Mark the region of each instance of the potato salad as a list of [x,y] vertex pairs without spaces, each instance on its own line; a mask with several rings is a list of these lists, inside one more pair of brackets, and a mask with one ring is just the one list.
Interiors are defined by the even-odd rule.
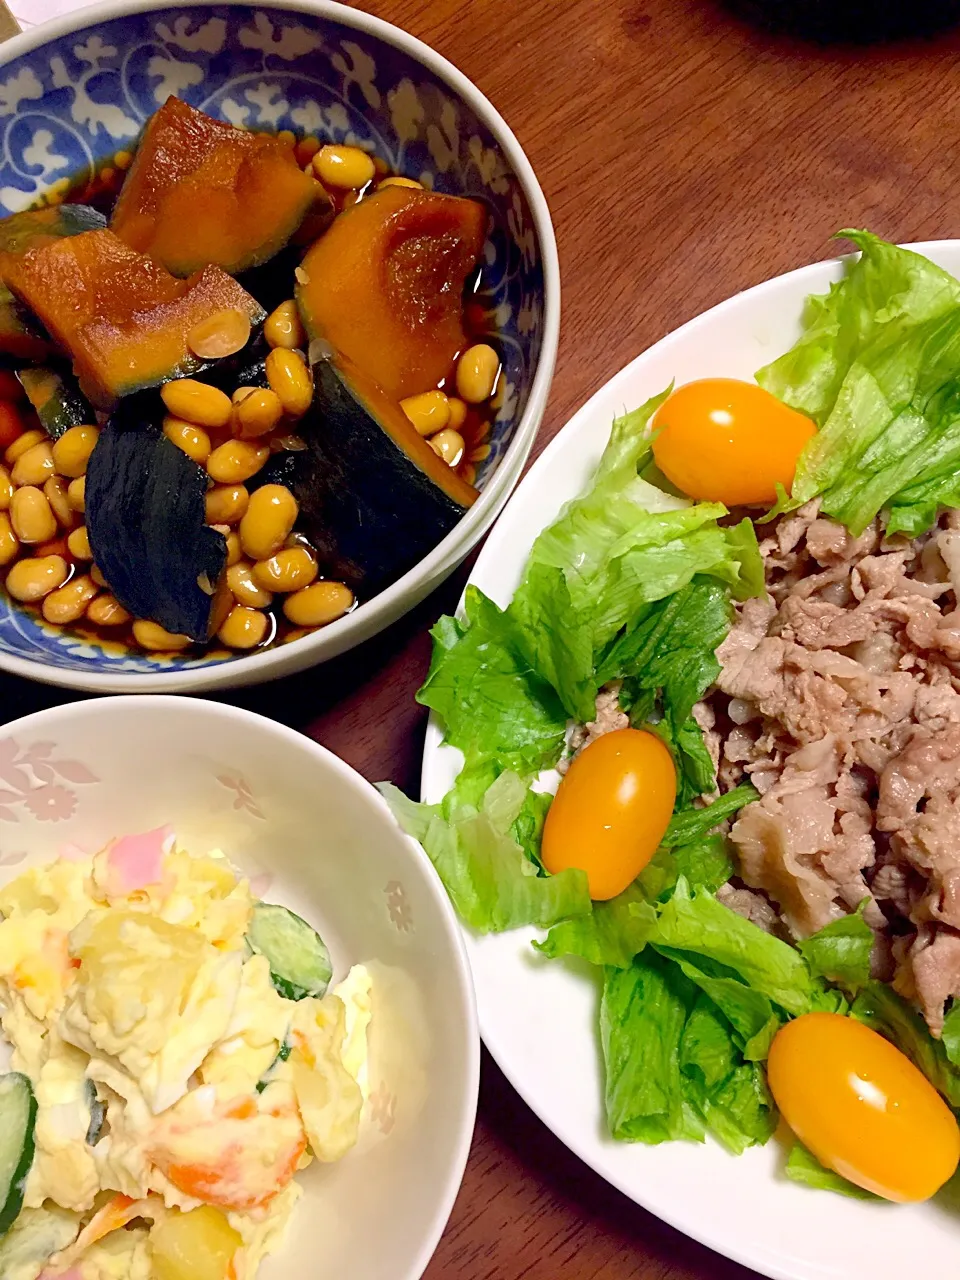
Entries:
[[263,1257],[278,1246],[300,1191],[294,1176],[312,1161],[335,1162],[356,1143],[365,1093],[371,986],[368,970],[358,965],[333,989],[329,952],[313,928],[284,907],[261,902],[219,851],[196,857],[179,846],[170,830],[116,839],[93,857],[68,854],[48,865],[28,870],[0,890],[0,1022],[9,1050],[9,1070],[0,1076],[0,1277],[9,1280],[252,1280]]

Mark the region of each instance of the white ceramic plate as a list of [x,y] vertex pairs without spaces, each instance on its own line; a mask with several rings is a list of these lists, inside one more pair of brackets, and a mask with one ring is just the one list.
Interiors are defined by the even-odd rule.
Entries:
[[[602,1104],[602,1076],[597,1034],[598,988],[587,967],[541,960],[529,945],[537,931],[527,929],[496,936],[466,938],[476,984],[482,1037],[504,1073],[532,1109],[564,1143],[610,1183],[662,1219],[722,1253],[779,1280],[900,1280],[916,1268],[919,1255],[933,1261],[932,1274],[945,1277],[960,1266],[960,1211],[944,1199],[911,1207],[851,1200],[791,1184],[780,1173],[785,1151],[775,1141],[735,1159],[716,1144],[673,1143],[652,1147],[614,1142],[606,1133]],[[840,260],[809,266],[755,287],[710,310],[662,340],[621,371],[578,412],[546,450],[514,494],[480,556],[470,580],[502,607],[512,598],[535,537],[584,486],[596,466],[615,416],[636,406],[669,384],[710,376],[752,377],[755,371],[797,340],[804,298],[842,277]],[[427,733],[422,780],[423,800],[436,803],[451,785],[460,766],[460,753],[441,744],[441,727],[432,719]],[[960,274],[960,241],[943,241],[913,246],[953,273]]]

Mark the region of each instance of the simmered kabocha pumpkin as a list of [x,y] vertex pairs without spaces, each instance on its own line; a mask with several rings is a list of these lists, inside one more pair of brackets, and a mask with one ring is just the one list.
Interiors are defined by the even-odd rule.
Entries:
[[[412,179],[384,178],[382,165],[361,149],[238,130],[172,100],[149,123],[108,229],[97,211],[67,204],[0,221],[0,353],[13,353],[0,381],[0,579],[7,594],[52,627],[94,628],[98,641],[164,656],[212,644],[240,653],[288,642],[332,623],[403,574],[441,541],[478,496],[472,485],[496,408],[497,352],[468,335],[464,293],[473,291],[487,227],[486,209],[474,201],[431,193]],[[481,392],[462,384],[461,372],[481,349],[492,365]]]
[[[18,256],[0,252],[0,273],[18,298],[36,314],[50,334],[71,357],[83,391],[97,408],[110,409],[119,397],[195,371],[204,362],[191,350],[190,336],[197,326],[222,312],[235,311],[251,325],[263,320],[263,308],[234,280],[218,267],[208,267],[185,281],[177,279],[150,258],[131,249],[107,229],[49,243]],[[68,308],[61,303],[64,298],[72,300]]]
[[[20,213],[0,221],[0,252],[16,255],[67,236],[72,236],[104,227],[107,221],[98,211],[83,205],[62,205],[54,207]],[[0,285],[0,353],[24,360],[37,361],[45,359],[51,351],[50,340],[24,307],[5,286]]]
[[313,367],[315,393],[312,409],[297,429],[307,449],[280,456],[262,474],[265,481],[288,483],[300,505],[301,526],[332,572],[364,596],[382,590],[436,546],[476,500],[478,492],[445,463],[416,430],[397,402],[388,397],[373,378],[342,356],[317,362]]
[[149,120],[111,218],[111,228],[127,245],[154,258],[175,275],[185,276],[213,264],[233,274],[268,261],[289,241],[318,200],[325,208],[330,204],[318,183],[298,167],[292,146],[277,138],[251,133],[212,118],[172,96]]
[[487,224],[487,209],[472,200],[393,185],[380,190],[342,213],[304,258],[298,277],[297,300],[309,337],[322,340],[373,379],[395,400],[433,388],[447,376],[458,352],[467,345],[463,324],[462,290],[483,249]]

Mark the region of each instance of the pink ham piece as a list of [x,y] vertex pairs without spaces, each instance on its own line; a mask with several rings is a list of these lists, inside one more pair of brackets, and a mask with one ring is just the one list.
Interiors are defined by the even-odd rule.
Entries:
[[107,882],[105,887],[110,897],[122,897],[160,883],[162,878],[164,855],[172,845],[174,833],[171,827],[165,826],[146,833],[122,837],[109,846],[107,853]]
[[63,1272],[55,1274],[46,1268],[40,1275],[38,1280],[82,1280],[82,1275],[78,1267],[71,1267],[67,1272]]

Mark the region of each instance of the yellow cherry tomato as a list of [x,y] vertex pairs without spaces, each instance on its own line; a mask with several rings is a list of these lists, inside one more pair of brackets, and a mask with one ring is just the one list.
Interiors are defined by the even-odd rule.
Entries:
[[862,1188],[893,1201],[910,1202],[928,1199],[952,1176],[960,1160],[960,1131],[953,1114],[937,1092],[911,1061],[882,1036],[852,1018],[830,1013],[809,1013],[785,1025],[774,1038],[768,1061],[768,1079],[771,1092],[789,1127],[821,1163]]
[[587,873],[590,896],[595,900],[612,899],[630,884],[650,860],[659,845],[671,817],[676,797],[676,770],[668,749],[658,735],[629,727],[603,735],[588,746],[572,762],[547,813],[540,855],[547,870],[553,874],[574,866]]
[[728,505],[774,503],[777,483],[790,491],[800,451],[817,430],[813,421],[794,410],[757,385],[733,379],[713,378],[696,381],[678,387],[662,404],[653,418],[653,454],[658,467],[671,483],[690,498],[723,502]]

